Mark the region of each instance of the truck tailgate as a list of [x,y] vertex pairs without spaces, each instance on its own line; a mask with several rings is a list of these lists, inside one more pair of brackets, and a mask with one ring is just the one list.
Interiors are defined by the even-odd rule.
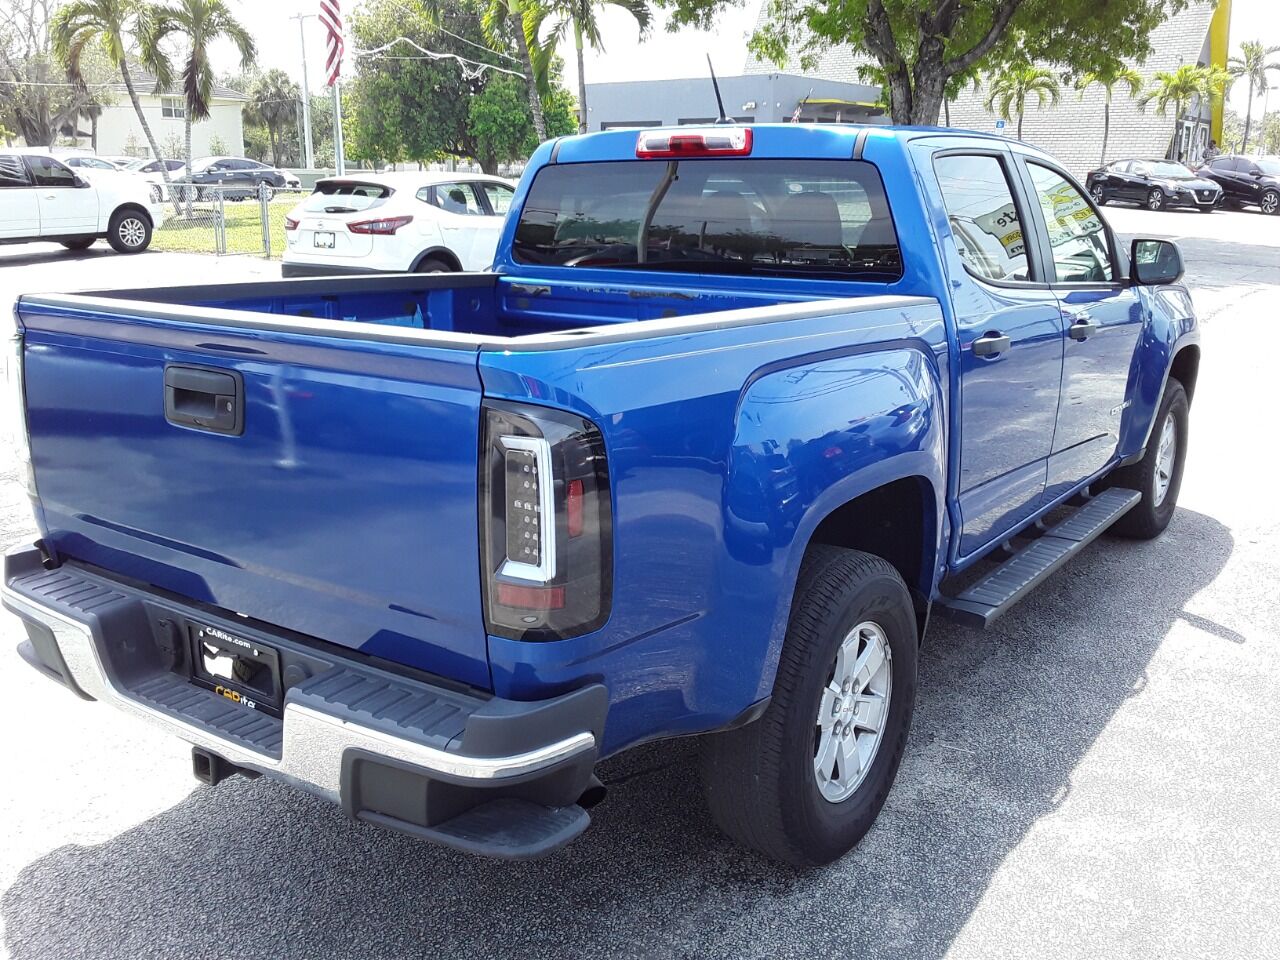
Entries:
[[35,478],[50,544],[60,554],[283,628],[483,687],[490,685],[479,579],[477,496],[478,423],[481,394],[474,349],[395,340],[178,321],[134,311],[81,310],[26,302],[18,306],[25,333],[24,374]]

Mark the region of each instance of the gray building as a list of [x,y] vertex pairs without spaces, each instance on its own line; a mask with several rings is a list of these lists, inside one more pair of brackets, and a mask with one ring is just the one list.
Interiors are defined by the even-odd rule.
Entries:
[[[1210,137],[1221,142],[1222,106],[1192,101],[1178,118],[1160,114],[1153,104],[1143,111],[1125,89],[1118,87],[1113,94],[1107,159],[1170,156],[1193,164],[1199,161]],[[1039,109],[1033,96],[1027,106],[1023,123],[1023,140],[1051,153],[1071,171],[1080,176],[1100,164],[1104,94],[1096,85],[1081,93],[1063,83],[1060,104]],[[1144,62],[1132,64],[1147,84],[1158,71],[1173,71],[1183,64],[1226,66],[1230,0],[1219,0],[1216,10],[1211,0],[1192,0],[1188,7],[1168,19],[1151,36],[1152,55]],[[1017,121],[998,126],[998,117],[984,107],[987,90],[967,90],[948,106],[950,126],[1013,136]],[[873,62],[844,45],[826,50],[811,72],[816,77],[845,81],[857,80],[859,66]],[[777,67],[748,56],[744,72],[770,76]],[[763,4],[757,26],[766,24],[768,5]]]
[[[828,79],[773,72],[761,72],[750,75],[718,78],[726,112],[741,122],[784,122],[792,120],[799,108],[801,122],[831,122],[888,123],[878,103],[881,94],[878,87],[840,79]],[[647,127],[713,122],[717,117],[716,97],[709,75],[696,78],[587,84],[588,130],[596,131],[613,127]]]

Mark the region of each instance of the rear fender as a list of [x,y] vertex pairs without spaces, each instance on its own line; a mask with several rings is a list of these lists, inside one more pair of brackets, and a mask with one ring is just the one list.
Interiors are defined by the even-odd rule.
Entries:
[[[930,597],[935,582],[945,484],[945,393],[936,363],[915,344],[906,341],[865,353],[829,356],[765,373],[748,385],[741,398],[729,465],[725,507],[725,542],[730,559],[737,562],[741,577],[756,581],[755,588],[776,598],[766,647],[760,652],[758,697],[770,694],[784,639],[800,565],[815,530],[830,514],[864,494],[905,478],[921,478],[932,489],[931,514],[918,527],[928,532],[916,582],[907,584],[920,595]],[[735,590],[749,593],[754,587],[739,582]]]

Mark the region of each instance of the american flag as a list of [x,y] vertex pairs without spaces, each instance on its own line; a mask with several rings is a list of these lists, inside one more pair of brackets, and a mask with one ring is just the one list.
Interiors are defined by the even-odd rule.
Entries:
[[327,84],[332,87],[339,79],[344,48],[342,33],[342,21],[339,0],[320,0],[320,11],[319,18],[326,31],[327,51],[326,68]]

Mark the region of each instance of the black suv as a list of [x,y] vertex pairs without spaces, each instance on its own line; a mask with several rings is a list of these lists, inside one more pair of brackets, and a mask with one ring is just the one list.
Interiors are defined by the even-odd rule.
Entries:
[[1223,155],[1211,159],[1199,170],[1198,174],[1219,184],[1224,190],[1224,205],[1238,208],[1248,205],[1258,206],[1262,213],[1274,215],[1280,213],[1280,158],[1233,155]]

